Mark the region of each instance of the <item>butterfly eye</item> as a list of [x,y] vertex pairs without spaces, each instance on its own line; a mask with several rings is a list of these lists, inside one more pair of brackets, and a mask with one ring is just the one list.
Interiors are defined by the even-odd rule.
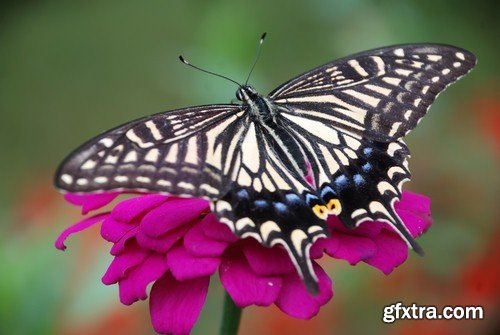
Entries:
[[328,210],[326,206],[322,205],[314,205],[314,206],[312,209],[316,216],[317,216],[321,219],[326,220],[326,219],[328,215]]
[[339,200],[337,199],[330,199],[327,204],[327,208],[328,208],[330,214],[339,215],[341,212],[341,205]]

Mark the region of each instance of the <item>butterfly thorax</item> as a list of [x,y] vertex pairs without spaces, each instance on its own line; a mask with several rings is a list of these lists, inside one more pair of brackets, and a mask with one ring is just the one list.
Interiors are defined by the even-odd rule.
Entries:
[[240,86],[236,93],[237,99],[243,102],[243,104],[248,106],[248,110],[249,114],[253,117],[255,121],[259,121],[265,123],[270,123],[275,121],[275,117],[277,109],[273,107],[273,103],[268,99],[260,95],[253,87],[245,85],[246,86]]

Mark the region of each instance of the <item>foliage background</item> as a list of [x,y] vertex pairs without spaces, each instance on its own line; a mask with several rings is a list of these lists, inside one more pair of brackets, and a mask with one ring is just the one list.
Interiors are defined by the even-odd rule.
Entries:
[[[324,263],[334,280],[335,298],[311,321],[298,321],[281,314],[275,307],[245,309],[240,334],[387,334],[436,333],[442,334],[499,333],[499,199],[500,105],[498,69],[499,9],[496,1],[358,1],[229,1],[93,0],[87,1],[33,0],[1,2],[0,9],[0,309],[0,334],[152,334],[146,302],[129,307],[119,305],[116,287],[104,287],[99,281],[109,261],[106,243],[99,239],[97,227],[70,239],[67,253],[56,252],[52,244],[59,231],[78,218],[77,209],[65,203],[51,186],[52,174],[60,160],[80,143],[104,130],[137,117],[184,106],[231,101],[236,88],[228,82],[191,70],[176,60],[180,52],[196,64],[240,80],[247,74],[259,35],[266,30],[269,34],[251,83],[263,93],[299,73],[333,59],[362,50],[391,44],[430,41],[457,45],[473,51],[480,61],[476,69],[438,98],[427,117],[407,139],[413,154],[411,161],[413,180],[406,188],[430,196],[436,224],[420,241],[428,255],[421,259],[412,254],[406,264],[387,277],[364,265],[352,267],[338,260]],[[383,306],[399,301],[427,305],[483,304],[487,313],[484,321],[400,321],[388,326],[381,322]],[[213,334],[219,326],[222,291],[215,277],[207,302],[193,334]]]

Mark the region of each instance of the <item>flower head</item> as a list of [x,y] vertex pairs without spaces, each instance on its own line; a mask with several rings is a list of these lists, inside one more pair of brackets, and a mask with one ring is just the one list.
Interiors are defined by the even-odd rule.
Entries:
[[[211,276],[218,270],[223,286],[238,307],[253,305],[268,306],[275,303],[285,314],[302,319],[308,319],[317,314],[321,306],[327,303],[333,296],[332,281],[323,269],[314,261],[313,266],[319,281],[319,293],[314,296],[308,293],[286,252],[281,247],[265,248],[252,238],[238,239],[225,224],[219,222],[210,211],[208,202],[200,199],[188,199],[149,194],[140,195],[118,202],[111,211],[95,214],[71,226],[61,233],[55,244],[58,249],[65,250],[64,242],[69,235],[101,222],[101,236],[113,244],[110,252],[114,257],[102,279],[105,285],[118,284],[121,303],[128,305],[148,297],[147,286],[153,282],[149,300],[152,325],[158,333],[189,334],[200,312],[205,300]],[[380,222],[367,222],[352,230],[344,228],[336,217],[330,216],[327,222],[331,234],[329,238],[319,239],[311,248],[311,258],[318,259],[325,253],[334,258],[347,260],[352,265],[363,262],[379,269],[386,274],[405,261],[408,254],[408,246],[390,226]],[[431,224],[428,198],[405,191],[400,202],[396,204],[396,210],[414,238],[423,233]],[[82,207],[83,214],[100,209],[116,199],[119,193],[108,193],[96,195],[65,195],[68,201]]]

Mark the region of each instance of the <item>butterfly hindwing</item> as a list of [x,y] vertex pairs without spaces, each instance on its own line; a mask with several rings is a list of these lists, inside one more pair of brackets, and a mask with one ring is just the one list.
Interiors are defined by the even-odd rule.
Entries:
[[228,193],[219,200],[213,202],[212,208],[219,220],[229,226],[234,233],[242,238],[251,237],[257,240],[262,244],[269,247],[279,244],[287,250],[297,270],[311,292],[317,292],[317,281],[309,255],[309,250],[315,240],[320,237],[326,237],[328,233],[325,223],[326,212],[322,219],[312,211],[312,207],[323,202],[315,195],[315,191],[305,179],[305,162],[301,151],[299,156],[277,150],[278,143],[287,143],[292,152],[294,139],[287,133],[277,133],[272,129],[258,123],[249,121],[242,135],[240,148],[235,154],[234,170],[231,178],[232,184]]
[[[266,190],[258,192],[251,188],[240,188],[236,186],[222,199],[214,202],[213,209],[220,221],[228,225],[236,235],[242,238],[251,237],[255,239],[265,246],[269,247],[280,245],[286,249],[299,274],[310,292],[314,293],[318,291],[317,278],[312,266],[309,254],[309,249],[318,238],[328,236],[325,221],[317,217],[311,210],[310,204],[307,200],[307,195],[297,193],[292,190],[282,192],[278,190],[273,192]],[[316,197],[311,195],[317,202],[321,201]]]
[[338,199],[338,216],[345,226],[353,228],[366,221],[385,221],[395,229],[408,244],[412,248],[419,253],[423,252],[402,222],[394,207],[394,203],[401,198],[402,184],[410,178],[407,161],[408,150],[402,141],[397,142],[385,143],[380,142],[364,143],[356,150],[357,158],[352,160],[349,164],[344,166],[331,176],[331,182],[323,184],[319,189],[323,201],[328,203],[331,198]]
[[327,124],[313,123],[307,119],[295,117],[282,113],[284,124],[291,134],[297,138],[305,149],[305,156],[310,165],[313,179],[319,197],[331,213],[337,215],[346,226],[353,228],[365,221],[374,221],[379,220],[386,221],[398,231],[413,249],[420,252],[420,248],[405,228],[393,207],[394,202],[400,199],[403,183],[411,178],[407,163],[409,152],[402,140],[387,143],[372,141]]

